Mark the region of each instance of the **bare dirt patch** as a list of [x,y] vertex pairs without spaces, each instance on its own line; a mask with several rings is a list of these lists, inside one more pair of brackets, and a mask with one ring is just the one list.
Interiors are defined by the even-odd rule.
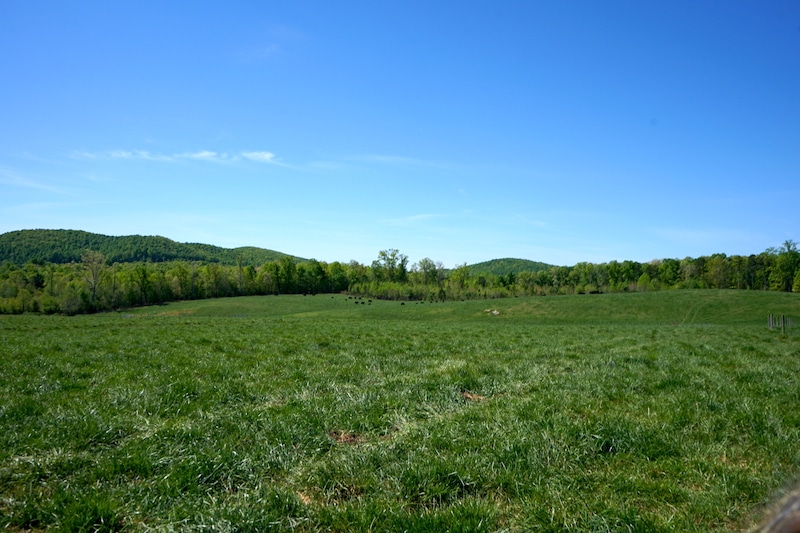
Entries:
[[485,401],[487,398],[478,394],[472,393],[468,391],[461,391],[460,396],[461,394],[461,397],[468,401]]
[[353,432],[349,432],[341,430],[334,430],[329,433],[330,436],[336,443],[341,444],[355,445],[356,444],[363,443],[364,441],[363,437]]

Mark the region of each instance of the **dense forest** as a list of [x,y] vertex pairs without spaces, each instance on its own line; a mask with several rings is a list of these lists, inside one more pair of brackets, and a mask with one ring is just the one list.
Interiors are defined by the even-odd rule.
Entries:
[[556,265],[553,265],[529,260],[509,258],[502,258],[475,264],[467,266],[471,275],[489,274],[500,275],[516,274],[522,272],[535,272],[546,271]]
[[[81,261],[81,257],[87,249],[102,253],[110,264],[137,262],[141,261],[160,262],[179,260],[189,261],[212,262],[231,266],[240,263],[256,266],[272,260],[278,260],[287,255],[276,251],[252,247],[229,249],[204,244],[188,243],[179,243],[160,236],[109,236],[74,230],[23,230],[0,234],[0,262],[9,261],[20,266],[30,262],[39,264],[48,263],[62,264]],[[296,262],[303,259],[293,258]]]
[[[150,238],[165,244],[162,256],[153,251],[146,260],[121,261],[128,256],[113,247],[101,250],[84,247],[77,259],[54,261],[73,253],[52,248],[46,261],[41,256],[18,263],[12,254],[0,256],[0,313],[21,313],[26,312],[76,314],[193,299],[254,295],[341,293],[384,299],[440,301],[537,295],[580,294],[701,288],[789,291],[800,292],[800,252],[796,243],[788,239],[781,247],[748,256],[729,256],[717,254],[695,258],[653,260],[646,263],[626,261],[595,264],[583,262],[570,267],[507,259],[449,269],[427,257],[410,265],[407,256],[394,249],[382,250],[370,265],[300,259],[282,254],[259,263],[245,253],[253,248],[228,250],[202,245],[188,245],[197,250],[206,250],[210,259],[176,258],[170,245],[182,246],[161,237],[135,237],[145,244]],[[114,242],[137,258],[142,252],[127,247],[132,240],[118,236]],[[233,260],[221,259],[233,253]]]

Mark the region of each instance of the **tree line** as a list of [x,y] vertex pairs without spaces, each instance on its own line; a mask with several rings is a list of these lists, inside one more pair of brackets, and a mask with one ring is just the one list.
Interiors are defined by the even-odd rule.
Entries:
[[653,260],[649,262],[615,261],[600,264],[583,262],[570,267],[555,266],[535,272],[525,271],[500,275],[472,271],[466,264],[450,269],[428,258],[410,264],[407,256],[394,249],[380,251],[376,260],[368,266],[355,261],[326,263],[312,259],[299,262],[288,256],[265,262],[259,266],[247,265],[241,255],[234,266],[210,262],[177,260],[160,262],[144,261],[124,263],[110,262],[103,253],[87,249],[78,261],[69,263],[29,262],[21,266],[7,260],[0,265],[0,314],[19,313],[73,314],[112,310],[184,300],[252,295],[343,293],[380,299],[441,301],[539,295],[553,295],[702,288],[789,291],[800,292],[800,252],[795,241],[788,240],[780,247],[749,256],[717,254],[695,258]]

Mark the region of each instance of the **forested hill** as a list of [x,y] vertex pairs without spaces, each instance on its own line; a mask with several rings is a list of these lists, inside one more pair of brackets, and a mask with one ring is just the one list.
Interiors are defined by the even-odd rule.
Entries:
[[[109,263],[121,263],[145,261],[160,262],[176,260],[197,261],[234,265],[240,260],[243,265],[259,266],[267,262],[287,257],[287,255],[276,251],[252,247],[244,247],[229,249],[205,244],[179,243],[160,236],[108,236],[77,230],[48,230],[39,229],[14,231],[0,235],[0,262],[9,261],[18,265],[34,262],[67,263],[81,261],[81,257],[88,249],[102,253]],[[289,256],[298,261],[303,259]]]
[[502,258],[466,266],[471,275],[488,274],[503,276],[510,274],[518,274],[522,272],[538,272],[548,270],[554,266],[545,263],[522,259],[508,258]]

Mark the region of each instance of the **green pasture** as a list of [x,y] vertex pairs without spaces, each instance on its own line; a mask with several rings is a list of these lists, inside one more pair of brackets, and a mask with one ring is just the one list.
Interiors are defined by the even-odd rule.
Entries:
[[[438,303],[367,301],[337,295],[252,297],[186,302],[91,316],[0,316],[0,528],[16,531],[698,531],[745,531],[761,518],[771,502],[795,484],[800,473],[800,296],[784,292],[688,291],[546,297]],[[766,328],[769,313],[793,320],[785,331]]]

